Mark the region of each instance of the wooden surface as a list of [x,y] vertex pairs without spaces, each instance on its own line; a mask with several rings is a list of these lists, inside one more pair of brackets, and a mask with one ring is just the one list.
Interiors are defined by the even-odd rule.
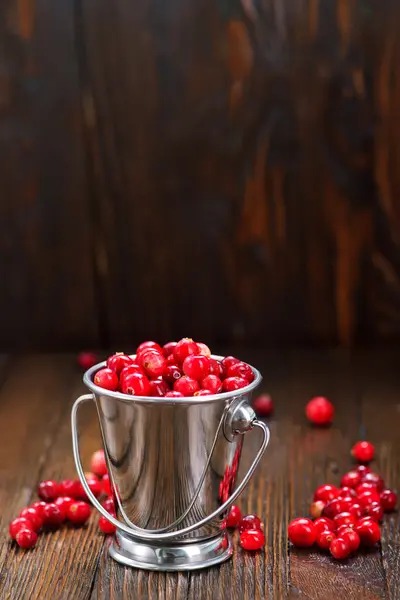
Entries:
[[191,333],[194,337],[223,342],[307,341],[349,344],[362,339],[398,339],[400,335],[400,211],[399,114],[400,4],[394,0],[185,0],[156,1],[111,0],[63,2],[47,0],[4,0],[0,6],[0,281],[8,281],[0,297],[0,338],[2,348],[58,349],[125,344],[149,338],[174,338]]
[[[400,599],[400,522],[397,512],[385,518],[381,548],[339,563],[316,551],[295,551],[287,547],[286,528],[289,518],[306,514],[314,488],[324,482],[338,483],[340,474],[351,466],[349,451],[355,440],[366,437],[377,444],[377,467],[391,487],[400,486],[400,373],[398,369],[400,350],[365,351],[350,355],[345,351],[256,353],[237,349],[240,356],[258,365],[265,377],[263,387],[273,395],[276,406],[274,417],[270,419],[271,444],[260,466],[240,502],[243,512],[257,512],[264,521],[267,542],[264,551],[254,554],[242,552],[235,537],[235,552],[232,560],[219,567],[192,574],[156,574],[121,567],[109,558],[102,535],[96,529],[97,516],[93,514],[89,527],[79,530],[65,528],[54,534],[42,535],[36,549],[26,552],[16,549],[7,536],[8,522],[26,505],[34,500],[37,482],[44,478],[62,478],[74,476],[70,437],[69,414],[72,400],[82,391],[79,375],[72,356],[47,356],[5,357],[1,359],[0,420],[0,507],[0,599],[5,600],[123,600],[251,600],[293,598],[316,600]],[[313,429],[306,424],[303,413],[304,404],[311,396],[322,393],[329,396],[336,405],[335,426],[326,430]],[[89,407],[82,412],[81,423],[82,454],[87,466],[91,452],[99,447],[99,434],[93,408]],[[258,441],[255,433],[247,437],[241,467],[242,473],[251,459]]]

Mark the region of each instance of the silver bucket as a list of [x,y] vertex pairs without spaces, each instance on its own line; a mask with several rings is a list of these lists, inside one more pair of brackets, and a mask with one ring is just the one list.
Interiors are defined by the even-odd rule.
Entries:
[[[252,392],[261,382],[261,375],[254,367],[255,380],[245,388],[232,392],[189,398],[141,397],[106,391],[93,383],[94,374],[106,364],[100,363],[88,370],[82,379],[92,393],[81,396],[74,403],[71,415],[73,450],[77,471],[84,489],[95,507],[116,527],[117,531],[109,550],[112,557],[122,564],[150,570],[165,571],[179,571],[199,569],[223,562],[233,554],[232,546],[224,525],[224,519],[229,508],[250,480],[268,444],[270,431],[262,421],[257,420],[250,403]],[[80,405],[89,400],[94,400],[97,408],[106,459],[118,518],[109,514],[91,492],[86,481],[80,458],[77,423],[77,412]],[[243,443],[243,435],[255,427],[262,431],[263,437],[260,447],[249,469],[235,491],[234,487]],[[213,356],[219,361],[223,357]]]

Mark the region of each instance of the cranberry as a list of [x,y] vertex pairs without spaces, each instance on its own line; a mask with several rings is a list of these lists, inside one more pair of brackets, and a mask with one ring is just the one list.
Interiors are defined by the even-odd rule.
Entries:
[[173,355],[177,342],[173,341],[172,341],[165,344],[162,349],[163,354],[165,358],[168,358],[168,356]]
[[267,394],[262,394],[254,400],[252,405],[254,410],[259,417],[267,417],[272,413],[273,409],[273,402],[271,397]]
[[315,397],[308,402],[305,410],[307,419],[313,424],[319,426],[325,426],[331,424],[334,414],[334,408],[331,402],[327,398],[323,397]]
[[241,533],[246,530],[251,529],[261,529],[262,526],[261,521],[258,516],[254,515],[255,514],[251,514],[245,516],[241,518],[238,528],[239,528],[239,532]]
[[166,366],[171,365],[176,365],[177,362],[175,358],[174,354],[170,354],[167,358],[166,356]]
[[157,378],[162,376],[166,365],[166,360],[164,356],[159,352],[155,350],[148,350],[141,354],[139,360],[139,364],[144,370],[146,375],[151,378]]
[[355,531],[351,528],[348,528],[344,530],[343,529],[340,535],[338,533],[338,537],[340,537],[346,541],[349,545],[351,550],[351,552],[356,552],[359,547],[360,543],[360,538],[357,532]]
[[327,530],[325,530],[318,535],[316,540],[318,547],[322,549],[323,550],[329,550],[332,541],[336,539],[336,535],[331,531]]
[[59,496],[68,496],[78,500],[82,487],[78,480],[62,480],[59,485]]
[[195,392],[199,390],[200,388],[199,384],[196,380],[186,376],[184,376],[174,382],[174,391],[177,391],[183,394],[183,396],[188,397],[193,396]]
[[198,345],[192,339],[188,338],[184,338],[179,341],[175,347],[174,352],[174,356],[176,360],[179,365],[183,363],[186,358],[191,355],[195,355],[199,353]]
[[242,517],[242,514],[238,506],[234,505],[232,505],[228,516],[226,522],[226,526],[230,528],[234,528],[238,527]]
[[209,347],[205,344],[201,342],[197,342],[198,350],[198,354],[201,355],[205,356],[209,358],[211,357],[211,351]]
[[350,503],[344,502],[345,499],[340,498],[340,499],[337,498],[327,503],[323,511],[323,515],[331,519],[334,519],[334,517],[342,512],[347,512],[348,506],[349,508]]
[[103,508],[114,515],[115,513],[115,506],[114,501],[112,497],[108,497],[102,504]]
[[101,516],[99,520],[99,527],[102,532],[106,534],[111,534],[115,533],[116,529],[116,528],[108,519],[103,516]]
[[356,488],[356,492],[358,496],[359,495],[366,491],[368,491],[372,490],[376,491],[376,488],[374,484],[368,483],[362,483]]
[[344,524],[340,526],[335,530],[335,532],[337,537],[344,537],[341,535],[345,532],[349,530],[353,530],[355,525],[355,524],[348,525]]
[[43,519],[42,515],[44,512],[44,510],[41,511],[33,507],[29,507],[22,510],[19,517],[28,519],[32,524],[32,528],[36,533],[40,530],[43,525]]
[[361,493],[358,497],[358,502],[361,506],[365,508],[365,507],[373,502],[380,502],[380,498],[379,494],[376,490],[372,489],[371,490],[367,490]]
[[237,390],[245,387],[249,385],[248,381],[242,378],[238,377],[231,377],[224,380],[222,386],[222,391],[225,392],[229,392]]
[[224,358],[223,358],[221,362],[222,365],[225,372],[234,364],[240,362],[239,359],[236,358],[232,356],[228,356]]
[[54,503],[49,503],[44,510],[44,522],[47,528],[58,528],[62,524],[66,517],[71,506],[76,502],[74,501],[66,511],[58,505]]
[[104,450],[100,449],[92,454],[90,465],[91,471],[96,475],[100,477],[107,473],[107,467],[106,463]]
[[95,353],[91,352],[82,352],[78,354],[77,361],[80,367],[84,369],[84,370],[88,370],[89,369],[95,365],[97,361],[97,356]]
[[214,375],[211,374],[207,376],[201,381],[201,385],[203,389],[208,390],[213,394],[216,394],[220,392],[222,388],[222,382],[218,376]]
[[111,496],[112,491],[111,488],[111,484],[108,473],[107,475],[106,473],[101,480],[103,491],[107,496]]
[[369,504],[365,507],[364,512],[365,515],[370,517],[377,522],[382,521],[384,513],[383,509],[380,503],[374,501]]
[[94,383],[98,386],[104,389],[111,391],[116,391],[119,386],[119,381],[118,377],[114,371],[108,368],[103,368],[96,373],[94,377]]
[[19,517],[11,521],[9,528],[9,533],[11,537],[11,538],[15,539],[17,533],[22,529],[32,529],[33,531],[33,526],[31,520],[25,517]]
[[344,512],[340,513],[334,517],[334,521],[336,528],[337,528],[343,525],[352,526],[350,525],[355,525],[356,521],[356,519],[352,513],[348,512]]
[[380,527],[376,522],[369,518],[365,519],[362,519],[356,524],[355,529],[359,536],[362,544],[368,546],[374,546],[380,539]]
[[32,529],[27,528],[23,529],[20,529],[17,533],[15,538],[17,543],[20,547],[24,549],[28,549],[32,547],[36,544],[38,538],[37,534]]
[[68,509],[67,514],[67,518],[74,524],[78,525],[82,525],[89,519],[91,510],[90,509],[90,505],[85,502],[81,501],[77,501],[72,504]]
[[356,498],[357,495],[355,490],[352,488],[344,486],[345,487],[340,488],[338,498],[348,498],[348,497],[352,498]]
[[339,489],[335,486],[328,484],[324,484],[326,485],[319,486],[316,490],[314,494],[314,500],[321,500],[324,502],[328,502],[338,497],[339,493]]
[[343,476],[340,483],[341,487],[345,487],[344,486],[352,488],[356,488],[361,482],[361,476],[357,471],[353,470],[354,471],[350,471],[344,475]]
[[160,345],[157,343],[153,341],[145,341],[139,345],[136,351],[137,356],[149,349],[155,350],[160,353],[162,353],[162,349]]
[[212,395],[212,392],[206,389],[202,389],[194,393],[194,396],[208,396]]
[[65,520],[67,513],[68,509],[72,503],[73,504],[76,500],[70,497],[58,497],[54,502],[54,504],[58,506],[60,509],[63,515],[63,520]]
[[133,359],[129,356],[121,352],[118,352],[108,358],[106,364],[108,368],[112,370],[118,375],[120,374],[123,369],[133,363]]
[[30,506],[35,509],[36,509],[41,518],[43,519],[43,510],[47,503],[43,501],[37,501]]
[[182,376],[182,373],[180,369],[177,365],[167,365],[164,370],[163,375],[163,379],[168,383],[172,385],[174,382]]
[[389,512],[394,510],[396,506],[397,502],[397,495],[395,491],[388,489],[386,489],[381,492],[380,497],[381,506],[385,512]]
[[151,393],[151,388],[150,383],[148,379],[145,375],[138,373],[130,373],[124,377],[121,383],[122,393],[137,396],[149,396]]
[[172,398],[179,398],[183,397],[183,394],[179,392],[175,391],[170,391],[165,394],[166,399],[167,398],[169,397]]
[[375,448],[372,443],[367,441],[359,441],[352,447],[351,453],[355,460],[361,463],[368,463],[372,461],[374,457]]
[[182,368],[185,375],[197,381],[203,380],[209,373],[209,360],[206,356],[198,355],[191,355],[186,357],[183,363]]
[[134,363],[133,363],[123,369],[122,370],[120,374],[120,385],[122,389],[126,376],[133,374],[131,373],[136,373],[141,375],[145,375],[144,371],[138,364]]
[[251,367],[247,363],[241,362],[237,362],[232,365],[226,369],[226,377],[239,377],[245,379],[250,383],[254,380],[254,373]]
[[374,485],[376,489],[380,492],[384,489],[385,485],[383,478],[377,474],[372,472],[365,474],[362,480],[362,484],[367,483]]
[[335,526],[334,521],[326,517],[319,517],[321,518],[317,518],[314,522],[314,527],[318,535],[324,531],[329,531],[333,532],[335,530]]
[[58,483],[52,480],[47,480],[39,483],[38,488],[38,494],[41,499],[50,502],[57,498],[60,494],[60,489]]
[[261,549],[265,544],[265,537],[263,532],[259,529],[248,529],[240,534],[240,544],[242,548],[248,551],[253,551]]
[[211,358],[209,360],[209,371],[211,375],[215,375],[221,379],[224,373],[224,370],[221,363],[215,359]]
[[289,539],[295,546],[300,547],[309,547],[313,545],[316,540],[316,531],[314,525],[312,521],[306,518],[296,518],[289,523],[288,530],[288,535]]
[[97,498],[101,495],[102,491],[102,482],[100,481],[96,478],[87,478],[87,482],[90,489],[94,496]]
[[310,512],[310,516],[314,519],[321,517],[322,514],[325,506],[324,502],[320,500],[316,500],[318,501],[315,501],[311,504],[309,512]]
[[362,479],[366,474],[371,472],[371,468],[369,466],[365,465],[358,465],[356,468],[357,472],[360,474]]
[[356,520],[360,519],[363,514],[364,509],[363,508],[358,502],[354,502],[348,509],[348,513],[349,511],[356,519]]
[[338,538],[333,540],[330,547],[330,551],[333,557],[338,560],[342,560],[347,558],[351,552],[351,548],[349,542],[342,538]]
[[150,393],[149,395],[153,397],[163,397],[167,393],[171,390],[170,389],[167,383],[161,378],[157,379],[154,379],[149,382],[150,388]]

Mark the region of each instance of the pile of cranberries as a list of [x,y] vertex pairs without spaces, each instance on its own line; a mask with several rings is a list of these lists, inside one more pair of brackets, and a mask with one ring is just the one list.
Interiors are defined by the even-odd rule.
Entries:
[[344,474],[338,487],[328,484],[322,485],[315,490],[313,503],[310,508],[310,515],[313,520],[306,518],[297,518],[291,521],[288,527],[288,537],[291,543],[298,547],[310,547],[316,544],[320,549],[329,551],[335,559],[345,559],[352,553],[356,552],[360,546],[374,547],[380,540],[380,528],[379,524],[382,520],[385,512],[393,511],[397,503],[397,495],[393,490],[387,489],[381,476],[371,471],[368,465],[374,458],[374,447],[369,441],[359,441],[352,448],[352,455],[359,465],[352,470]]
[[93,382],[100,387],[112,391],[118,391],[128,395],[176,398],[183,397],[204,396],[237,390],[248,386],[254,379],[253,369],[246,363],[232,356],[228,356],[219,361],[211,357],[211,352],[208,346],[188,338],[184,338],[177,342],[169,342],[162,347],[154,341],[146,341],[139,345],[134,357],[121,353],[117,353],[109,357],[106,362],[106,366],[95,373]]
[[[43,530],[54,530],[60,528],[63,523],[68,522],[76,526],[82,526],[89,520],[91,509],[86,494],[79,480],[65,480],[58,482],[51,480],[39,482],[38,489],[38,494],[40,501],[35,502],[30,506],[22,510],[19,516],[10,523],[9,530],[10,535],[21,548],[27,549],[33,547],[38,539],[38,533]],[[99,450],[93,454],[91,461],[91,472],[86,474],[86,478],[91,491],[97,497],[108,496],[102,504],[111,514],[115,514],[114,500],[110,497],[111,492],[109,479],[103,450]],[[104,533],[109,534],[115,531],[114,526],[104,517],[99,518],[99,528]]]
[[228,516],[223,524],[223,528],[227,527],[230,528],[238,529],[240,536],[239,541],[242,548],[248,551],[255,551],[261,549],[265,544],[265,537],[262,528],[262,524],[260,518],[253,514],[243,516],[240,510],[236,505],[232,505]]

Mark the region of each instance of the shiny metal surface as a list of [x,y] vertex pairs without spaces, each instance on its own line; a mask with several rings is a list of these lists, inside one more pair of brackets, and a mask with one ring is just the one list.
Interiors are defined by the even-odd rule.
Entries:
[[[110,552],[116,558],[126,557],[133,543],[137,545],[131,557],[134,562],[139,563],[138,555],[142,552],[156,560],[149,548],[163,548],[158,555],[163,556],[173,548],[189,545],[194,546],[187,551],[201,556],[197,565],[202,563],[201,554],[205,548],[214,547],[209,540],[221,537],[221,524],[227,509],[248,482],[268,443],[269,432],[265,424],[256,420],[255,415],[248,403],[252,391],[262,380],[256,369],[254,382],[240,391],[205,397],[174,399],[134,397],[102,390],[92,383],[93,375],[104,363],[95,366],[85,374],[84,381],[94,394],[83,396],[76,401],[71,415],[72,423],[74,455],[79,476],[93,502],[100,512],[119,528],[117,539]],[[92,495],[86,483],[80,462],[76,419],[78,406],[89,399],[94,399],[97,408],[106,456],[118,511],[117,520],[107,513]],[[238,468],[244,433],[255,426],[263,431],[262,444],[248,472],[238,488],[233,492]],[[221,552],[207,558],[216,561]],[[174,559],[169,568],[173,569]]]

